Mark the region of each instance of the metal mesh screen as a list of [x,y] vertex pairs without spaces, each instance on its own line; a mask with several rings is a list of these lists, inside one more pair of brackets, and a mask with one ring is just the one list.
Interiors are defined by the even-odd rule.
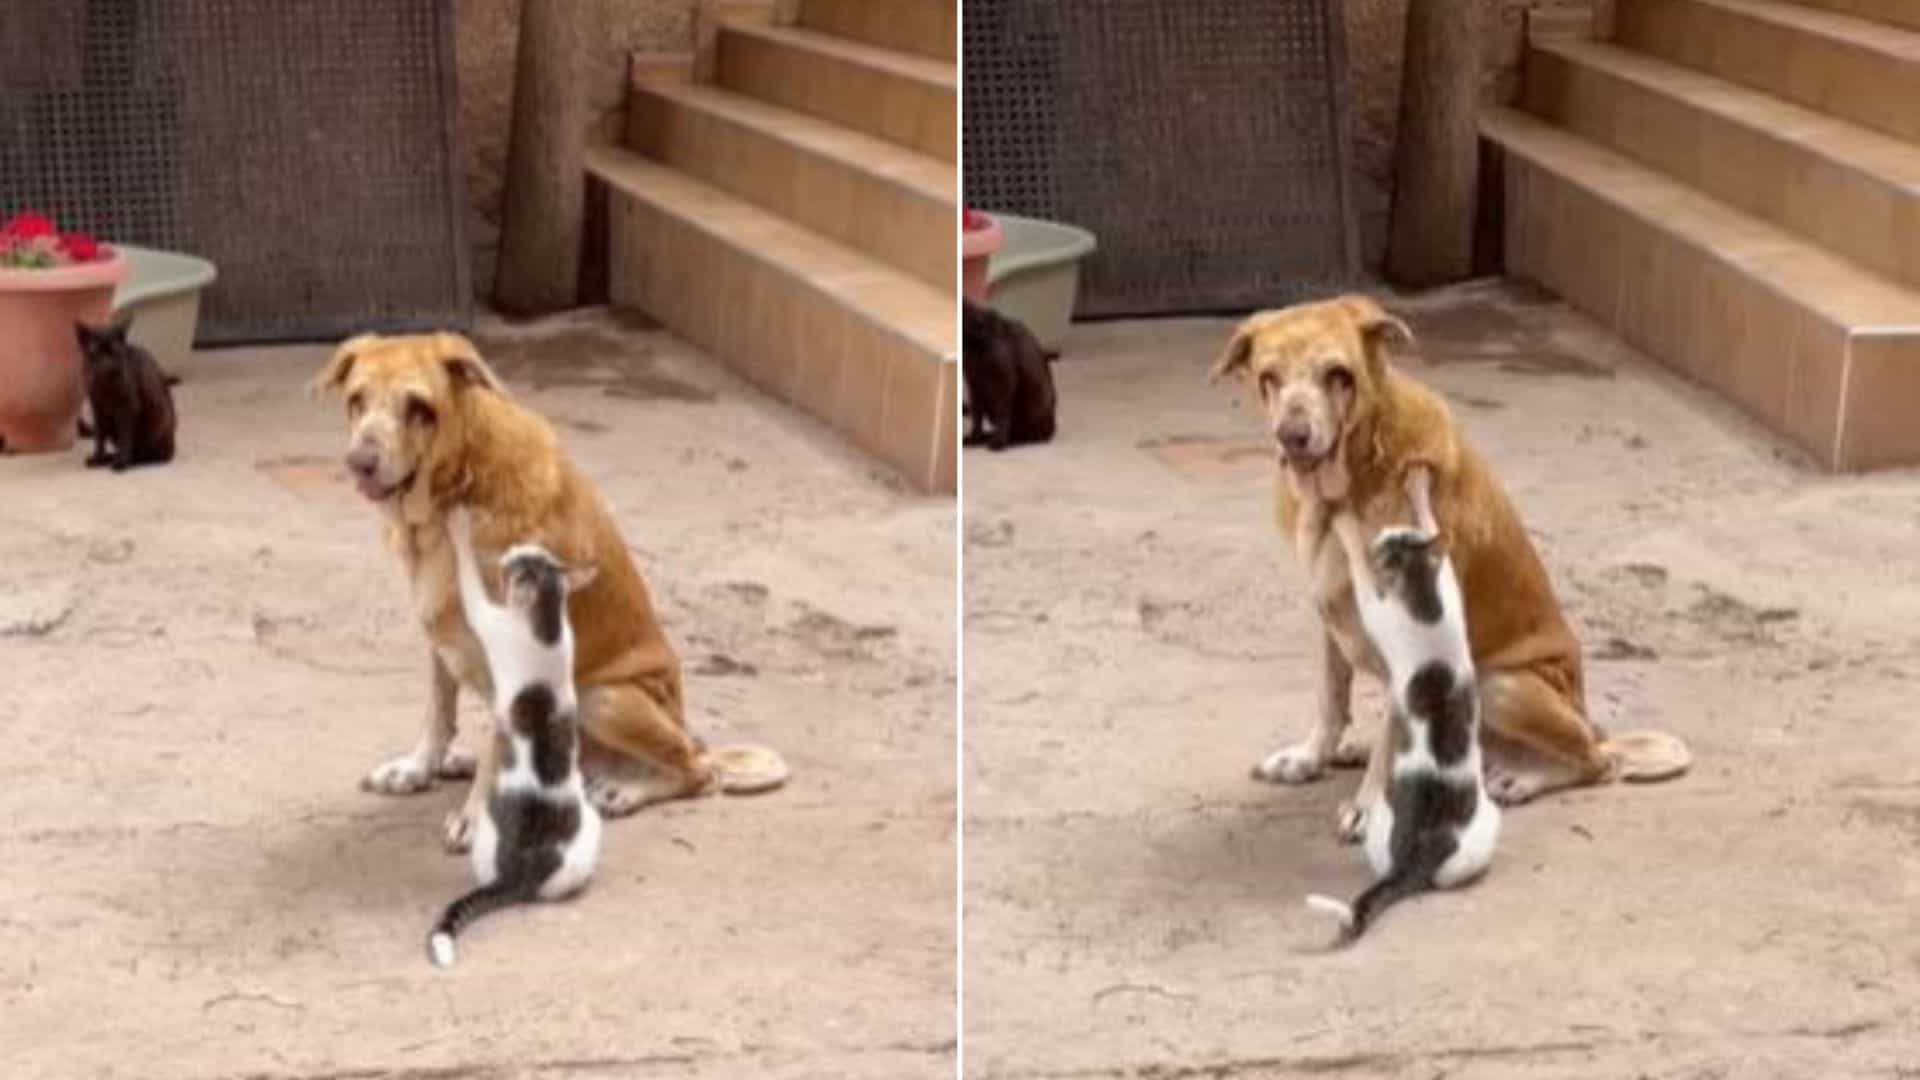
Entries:
[[453,75],[448,0],[329,0],[325,3],[265,3],[258,0],[0,0],[0,209],[32,207],[104,238],[198,254],[218,264],[221,279],[204,299],[199,335],[202,343],[329,338],[364,329],[395,329],[464,323],[471,308],[460,216],[465,197],[453,150]]
[[1079,313],[1093,316],[1239,309],[1283,303],[1349,280],[1359,271],[1350,199],[1340,14],[1330,0],[1110,0],[1070,3],[1053,0],[967,0],[963,8],[965,197],[972,207],[1068,221],[1095,232],[1101,249],[1084,268]]

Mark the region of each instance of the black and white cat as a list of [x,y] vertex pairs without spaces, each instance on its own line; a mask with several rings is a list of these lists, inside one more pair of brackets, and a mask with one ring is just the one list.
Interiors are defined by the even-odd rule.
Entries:
[[574,641],[567,613],[568,594],[591,583],[595,571],[569,569],[545,549],[528,543],[510,548],[500,560],[505,602],[496,604],[487,593],[474,553],[470,512],[460,505],[447,518],[465,619],[484,649],[492,680],[496,774],[483,815],[477,821],[469,858],[479,887],[450,904],[429,935],[429,954],[436,965],[446,967],[455,961],[455,938],[466,924],[486,913],[515,903],[565,898],[584,887],[597,864],[602,824],[598,812],[587,800],[578,761],[578,717],[573,673]]
[[1416,892],[1462,885],[1484,873],[1494,855],[1501,813],[1486,791],[1478,733],[1480,704],[1458,580],[1425,497],[1414,496],[1416,526],[1382,529],[1369,546],[1357,518],[1348,510],[1337,514],[1331,524],[1347,552],[1357,605],[1365,630],[1387,669],[1391,700],[1386,737],[1391,741],[1391,771],[1383,793],[1366,811],[1365,853],[1377,880],[1350,905],[1326,896],[1310,895],[1306,903],[1340,918],[1344,940],[1356,939],[1387,906]]

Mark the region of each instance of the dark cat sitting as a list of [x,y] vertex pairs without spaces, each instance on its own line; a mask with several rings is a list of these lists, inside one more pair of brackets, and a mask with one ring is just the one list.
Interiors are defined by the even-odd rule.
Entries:
[[986,306],[966,301],[963,310],[963,374],[971,417],[971,428],[963,442],[967,446],[984,444],[996,452],[1014,444],[1050,441],[1055,432],[1056,395],[1049,363],[1056,357],[1046,352],[1026,326]]
[[126,323],[99,329],[76,323],[76,333],[84,358],[84,376],[91,408],[94,452],[86,461],[88,468],[109,465],[116,473],[137,465],[171,462],[175,451],[176,414],[168,379],[149,352],[128,340]]

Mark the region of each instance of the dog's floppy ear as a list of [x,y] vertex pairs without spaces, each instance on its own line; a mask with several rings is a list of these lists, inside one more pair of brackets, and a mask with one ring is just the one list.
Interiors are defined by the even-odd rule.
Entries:
[[307,389],[310,396],[318,397],[338,392],[350,374],[354,363],[360,353],[380,339],[377,334],[363,334],[350,339],[340,345],[329,361],[308,385]]
[[1212,367],[1209,377],[1211,383],[1217,384],[1229,378],[1244,375],[1249,363],[1254,335],[1264,323],[1270,312],[1258,312],[1251,315],[1238,326],[1229,342]]
[[435,346],[442,363],[455,387],[479,387],[504,395],[506,391],[504,386],[481,357],[473,343],[463,335],[447,332],[435,334]]
[[1409,326],[1401,319],[1390,314],[1371,298],[1363,295],[1353,294],[1340,298],[1339,302],[1347,313],[1360,336],[1365,350],[1370,373],[1377,379],[1384,378],[1386,351],[1409,348],[1413,343],[1414,337]]

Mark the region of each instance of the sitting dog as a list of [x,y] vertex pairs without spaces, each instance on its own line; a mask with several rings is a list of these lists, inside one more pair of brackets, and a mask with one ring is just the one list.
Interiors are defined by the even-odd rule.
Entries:
[[448,332],[398,337],[363,336],[344,342],[311,383],[312,392],[344,398],[349,433],[345,462],[358,490],[385,520],[387,542],[407,573],[414,610],[427,639],[430,698],[419,742],[410,752],[378,766],[361,781],[365,789],[389,795],[425,791],[436,778],[474,777],[465,806],[446,821],[445,844],[450,851],[466,851],[495,779],[495,739],[480,739],[478,760],[450,752],[461,685],[490,701],[492,690],[487,658],[463,611],[445,519],[451,507],[465,502],[477,510],[474,543],[498,590],[497,559],[509,547],[535,542],[568,566],[593,570],[593,583],[569,597],[579,724],[591,746],[645,768],[590,777],[588,797],[602,814],[619,817],[655,801],[699,795],[714,788],[741,793],[780,786],[787,767],[773,751],[752,746],[711,752],[686,729],[680,663],[656,618],[648,592],[602,494],[563,450],[548,422],[514,400],[468,339]]
[[[1472,658],[1478,677],[1488,793],[1502,804],[1519,804],[1548,791],[1615,779],[1657,780],[1680,774],[1691,761],[1684,744],[1661,732],[1638,732],[1607,739],[1586,717],[1581,649],[1555,598],[1549,577],[1493,470],[1462,435],[1441,397],[1388,364],[1388,350],[1413,345],[1411,330],[1368,298],[1356,295],[1254,314],[1240,325],[1212,369],[1213,380],[1238,380],[1257,402],[1276,451],[1276,520],[1308,574],[1321,625],[1319,710],[1306,740],[1270,754],[1253,770],[1256,778],[1285,784],[1311,781],[1332,763],[1350,719],[1351,681],[1356,667],[1381,679],[1387,675],[1360,622],[1351,586],[1350,558],[1328,527],[1335,512],[1350,511],[1371,533],[1393,524],[1432,517],[1454,561],[1465,603]],[[1387,739],[1375,742],[1357,796],[1340,809],[1339,834],[1349,841],[1365,835],[1366,809],[1382,798],[1390,755]]]
[[1012,445],[1049,441],[1055,433],[1056,395],[1049,364],[1057,355],[1044,351],[1027,326],[984,305],[965,300],[963,318],[963,374],[972,424],[963,446],[985,445],[998,452]]

